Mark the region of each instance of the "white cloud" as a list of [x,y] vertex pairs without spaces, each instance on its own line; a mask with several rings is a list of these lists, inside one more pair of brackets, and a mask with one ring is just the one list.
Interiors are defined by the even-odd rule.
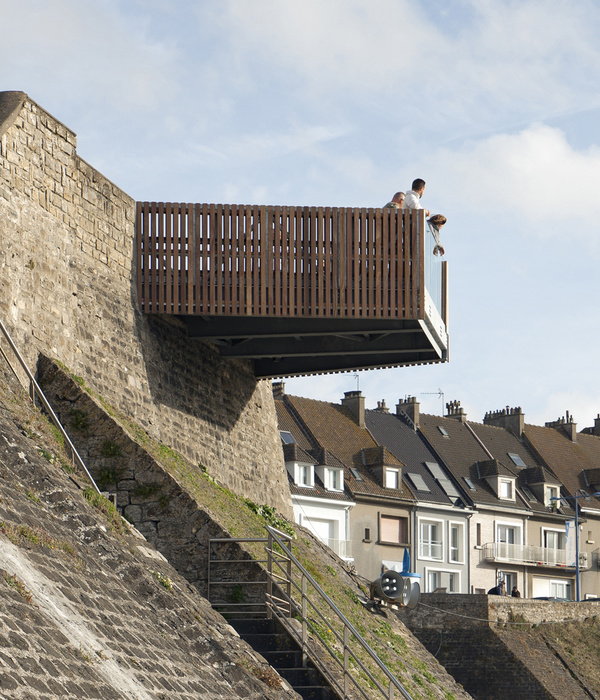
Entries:
[[0,47],[0,62],[5,67],[4,78],[12,83],[11,89],[22,89],[35,100],[47,104],[48,94],[63,101],[79,101],[88,111],[101,105],[105,115],[109,108],[124,111],[157,109],[173,98],[176,88],[174,64],[177,54],[173,46],[149,37],[149,19],[142,15],[127,18],[117,0],[108,0],[101,3],[77,0],[56,0],[50,3],[33,0],[21,0],[17,2],[4,2],[2,7],[3,37]]
[[459,150],[442,149],[431,157],[437,182],[444,182],[444,196],[446,205],[467,202],[469,210],[474,216],[483,217],[509,212],[514,221],[522,227],[523,220],[545,225],[535,227],[543,235],[565,234],[565,224],[569,223],[569,236],[599,234],[596,222],[600,214],[600,200],[597,194],[597,184],[600,180],[600,148],[594,146],[580,150],[571,147],[561,129],[536,124],[515,134],[499,134],[480,141],[467,143]]

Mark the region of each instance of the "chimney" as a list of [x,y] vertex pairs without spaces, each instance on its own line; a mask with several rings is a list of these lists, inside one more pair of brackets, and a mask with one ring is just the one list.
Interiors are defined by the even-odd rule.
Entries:
[[466,414],[464,410],[460,405],[460,401],[455,401],[447,402],[446,406],[447,410],[447,415],[446,417],[455,419],[462,423],[466,423],[467,419]]
[[598,414],[594,422],[593,433],[594,435],[599,436],[600,436],[600,414]]
[[385,399],[382,400],[377,402],[377,407],[375,410],[378,412],[385,413],[389,413],[389,410],[387,406],[386,407]]
[[573,442],[577,442],[577,438],[576,423],[573,421],[573,417],[566,410],[566,417],[562,417],[554,421],[546,422],[544,426],[556,429],[562,432]]
[[403,400],[399,400],[396,406],[396,415],[403,413],[411,420],[414,426],[415,430],[419,428],[420,412],[420,405],[416,398],[408,396]]
[[510,408],[508,406],[504,409],[486,413],[482,424],[502,428],[510,432],[518,437],[522,436],[524,428],[524,416],[521,407]]
[[276,400],[284,398],[285,392],[285,383],[281,381],[277,382],[272,382],[272,388],[273,398]]
[[365,428],[365,399],[362,395],[361,390],[345,392],[344,397],[341,402],[342,406],[345,406],[351,413],[359,427]]

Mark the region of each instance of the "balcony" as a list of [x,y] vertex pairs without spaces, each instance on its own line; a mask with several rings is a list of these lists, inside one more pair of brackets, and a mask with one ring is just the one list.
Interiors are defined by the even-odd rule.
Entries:
[[[566,550],[527,545],[520,545],[504,543],[488,543],[483,546],[482,558],[487,562],[507,562],[531,566],[548,567],[558,567],[570,569],[574,569],[575,565],[567,565]],[[589,558],[587,552],[579,552],[580,568],[585,569],[589,567]]]
[[447,264],[433,255],[434,241],[421,212],[386,209],[262,206],[139,202],[137,206],[137,289],[139,308],[144,314],[177,316],[186,323],[189,338],[212,341],[224,357],[252,359],[257,377],[279,377],[370,368],[445,362],[448,356],[447,315]]

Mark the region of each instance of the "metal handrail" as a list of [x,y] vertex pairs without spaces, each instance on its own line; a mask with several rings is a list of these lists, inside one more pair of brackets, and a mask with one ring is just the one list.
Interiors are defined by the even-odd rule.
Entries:
[[[358,680],[350,672],[350,657],[385,698],[392,699],[397,689],[406,700],[412,700],[412,697],[371,648],[361,635],[291,552],[291,537],[272,527],[266,526],[269,537],[267,548],[269,585],[267,592],[267,602],[270,613],[274,614],[301,646],[302,650],[328,679],[331,684],[346,698],[352,685],[365,699],[370,697],[359,684]],[[332,658],[343,669],[343,685],[320,660],[319,655],[311,652],[308,637],[309,628],[317,637]],[[308,617],[309,607],[317,612],[343,647],[343,664],[327,641]],[[379,670],[389,681],[386,689],[362,662],[350,645],[352,637],[358,645],[375,663]],[[308,596],[308,587],[316,595],[317,600],[325,603],[330,612],[343,626],[343,636],[331,628],[331,621],[326,618]],[[287,621],[294,613],[301,617],[301,634]],[[277,588],[283,596],[286,606],[280,606],[272,588]],[[300,577],[300,586],[292,576],[293,566]],[[300,601],[295,600],[292,594],[292,588],[300,593]],[[274,550],[275,543],[283,550],[284,554]],[[274,567],[285,574],[275,572]]]
[[[45,396],[7,330],[2,321],[0,319],[0,330],[2,333],[26,374],[30,383],[30,393],[32,400],[36,394],[41,402],[44,408],[48,413],[54,425],[59,431],[64,439],[66,444],[71,452],[71,456],[73,460],[86,474],[97,492],[101,493],[97,485],[92,476],[54,411]],[[2,354],[17,377],[16,373],[3,351]]]

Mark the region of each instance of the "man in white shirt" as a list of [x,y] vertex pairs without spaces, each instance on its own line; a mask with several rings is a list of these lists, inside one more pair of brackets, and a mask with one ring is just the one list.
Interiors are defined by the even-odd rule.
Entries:
[[[403,208],[408,209],[423,209],[420,200],[425,189],[425,181],[419,178],[413,181],[412,185],[412,189],[407,192],[404,201]],[[424,210],[426,218],[430,216],[430,211],[426,209]]]

